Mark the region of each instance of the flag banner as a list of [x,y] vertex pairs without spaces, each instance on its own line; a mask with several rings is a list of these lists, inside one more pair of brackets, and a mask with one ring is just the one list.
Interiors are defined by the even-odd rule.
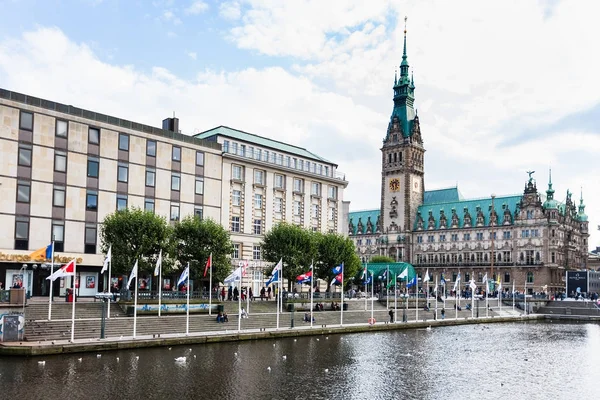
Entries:
[[211,253],[206,263],[203,275],[203,277],[207,277],[206,276],[210,268],[212,268],[212,253]]
[[337,275],[336,275],[331,282],[330,285],[338,285],[342,284],[342,275],[341,273]]
[[266,282],[265,286],[268,286],[272,284],[273,283],[278,283],[279,281],[279,270],[274,270],[274,272],[267,282]]
[[382,280],[386,280],[387,278],[388,270],[386,269],[380,277],[379,275],[379,279]]
[[367,277],[367,279],[363,282],[366,284],[370,284],[371,282],[371,277]]
[[443,272],[441,275],[440,283],[443,285],[447,284],[446,283],[446,281]]
[[460,277],[460,273],[458,273],[453,289],[455,292],[459,287],[461,278]]
[[299,275],[296,279],[298,283],[306,283],[311,281],[312,277],[312,267],[311,265],[311,269],[309,272]]
[[427,282],[430,281],[430,277],[428,272],[428,268],[426,271],[425,277],[423,278],[423,282]]
[[276,271],[281,271],[282,269],[282,257],[277,264],[275,266],[272,272],[273,275]]
[[109,264],[111,262],[112,252],[112,246],[109,246],[109,249],[107,253],[103,264],[103,268],[102,268],[100,273],[102,274],[108,270]]
[[332,270],[335,275],[343,273],[343,262],[342,264],[337,266],[332,269],[334,270]]
[[395,286],[396,284],[396,276],[392,276],[392,278],[388,284],[386,288],[388,289]]
[[131,283],[135,277],[136,278],[137,278],[138,272],[138,262],[136,259],[136,262],[129,277],[127,285],[128,290],[129,290]]
[[58,278],[60,278],[74,275],[75,261],[76,260],[73,260],[68,263],[53,273],[53,274],[46,278],[48,280],[54,281]]
[[237,269],[233,271],[230,275],[225,278],[224,283],[228,284],[241,279],[242,273],[242,267],[238,267]]
[[415,275],[413,279],[407,282],[407,288],[409,288],[417,285],[418,279],[416,275]]
[[475,291],[477,287],[475,283],[475,281],[473,278],[470,282],[470,285],[469,285],[473,292]]
[[486,294],[489,290],[489,284],[488,280],[487,273],[486,273],[483,278],[482,283],[486,284],[485,285]]
[[162,267],[162,249],[161,249],[157,260],[156,265],[154,272],[154,276],[159,276],[161,265]]
[[248,266],[248,262],[249,261],[245,260],[242,262],[241,271],[241,275],[245,277],[246,275],[246,271]]
[[368,276],[367,267],[365,266],[362,273],[361,278],[361,279],[366,280],[364,279],[368,278]]
[[178,286],[185,282],[189,279],[189,262],[186,267],[183,271],[179,278],[177,285]]
[[398,276],[399,279],[403,279],[408,278],[408,267],[406,267]]
[[31,260],[38,260],[42,258],[44,258],[44,260],[52,258],[53,246],[52,242],[51,244],[35,251],[30,254],[29,256]]

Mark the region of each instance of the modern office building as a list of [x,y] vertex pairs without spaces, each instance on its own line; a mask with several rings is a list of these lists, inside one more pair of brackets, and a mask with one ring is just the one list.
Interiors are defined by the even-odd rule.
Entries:
[[311,230],[326,233],[345,233],[349,204],[343,201],[343,192],[348,184],[343,173],[337,172],[337,165],[305,149],[242,131],[222,126],[197,134],[196,138],[217,143],[222,146],[223,154],[222,171],[223,183],[221,220],[231,233],[231,239],[234,247],[232,262],[234,268],[247,261],[249,269],[248,279],[253,281],[253,289],[256,294],[264,280],[260,241],[265,233],[278,223],[283,222],[293,223]]
[[[0,240],[0,281],[4,287],[12,286],[14,281],[22,281],[29,294],[39,296],[49,294],[50,260],[43,257],[31,260],[29,254],[55,241],[55,261],[57,265],[76,258],[78,263],[79,295],[92,295],[102,288],[100,272],[104,257],[100,253],[99,226],[108,214],[126,207],[136,207],[155,212],[174,222],[187,215],[195,214],[215,220],[230,231],[233,244],[232,264],[248,263],[257,292],[264,278],[260,243],[265,233],[278,223],[284,221],[317,231],[344,233],[350,205],[343,201],[343,192],[348,183],[335,164],[302,148],[222,126],[191,137],[179,133],[177,118],[168,118],[163,121],[162,129],[18,93],[0,89],[0,224],[4,227]],[[55,282],[54,293],[63,294],[71,284],[69,279]]]
[[425,191],[425,135],[421,134],[420,123],[414,107],[414,80],[409,77],[405,34],[400,76],[393,80],[393,109],[381,150],[382,159],[381,194],[378,207],[370,210],[350,212],[347,231],[353,238],[359,255],[366,263],[375,255],[383,255],[412,263],[422,277],[428,269],[432,280],[455,282],[460,271],[462,289],[473,278],[481,288],[483,276],[500,281],[505,291],[512,290],[513,283],[520,292],[563,292],[565,287],[565,270],[587,269],[588,251],[588,221],[582,195],[577,206],[569,190],[561,200],[556,199],[550,175],[545,193],[539,192],[531,171],[522,193],[507,195],[490,195],[473,199],[464,199],[457,187]]
[[[126,207],[137,207],[153,211],[173,221],[193,213],[221,221],[221,146],[217,143],[183,135],[178,132],[178,120],[174,118],[164,120],[162,129],[22,94],[0,89],[0,224],[2,228],[0,239],[0,281],[6,287],[12,286],[14,280],[21,280],[30,295],[48,295],[49,260],[43,258],[31,260],[30,253],[55,241],[55,260],[58,265],[76,257],[78,265],[79,291],[82,296],[95,294],[102,284],[99,273],[104,257],[100,254],[99,225],[108,214]],[[63,293],[70,283],[56,280],[53,293]]]

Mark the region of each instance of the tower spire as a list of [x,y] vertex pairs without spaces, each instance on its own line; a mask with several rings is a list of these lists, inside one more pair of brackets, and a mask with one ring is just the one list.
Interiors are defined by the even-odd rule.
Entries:
[[548,188],[546,192],[547,194],[547,199],[552,201],[554,192],[551,176],[551,168],[549,168],[549,177]]
[[407,59],[407,18],[405,15],[404,22],[405,20],[404,35],[403,52],[402,61],[400,66],[401,72],[400,76],[403,77],[407,77],[408,79],[408,69],[409,65]]

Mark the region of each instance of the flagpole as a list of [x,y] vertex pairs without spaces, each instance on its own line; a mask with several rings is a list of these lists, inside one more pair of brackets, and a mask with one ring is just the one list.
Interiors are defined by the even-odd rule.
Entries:
[[[112,253],[111,246],[109,246],[110,257],[109,260],[108,280],[109,284],[108,282],[109,293],[111,293],[112,287],[111,273],[112,267]],[[110,307],[111,303],[110,299],[108,299],[107,310],[107,319],[110,319]]]
[[[471,288],[472,294],[472,301],[471,306],[472,314],[472,318],[474,318],[474,294],[475,290],[472,286]],[[473,283],[474,286],[475,277],[474,276],[474,272],[472,273],[473,279],[472,277]]]
[[[133,336],[134,340],[136,338],[137,322],[137,307],[138,287],[138,268],[136,267],[135,285],[134,296],[134,321],[133,332]],[[136,260],[136,264],[137,266],[137,262]]]
[[488,316],[489,307],[488,303],[489,297],[489,280],[487,277],[487,273],[486,276],[486,290],[485,294],[486,298],[486,319],[489,315]]
[[386,309],[389,309],[389,297],[387,291],[388,293],[389,279],[389,265],[387,265],[386,274]]
[[365,311],[367,311],[367,301],[368,285],[367,280],[368,282],[368,267],[367,269],[368,264],[366,262],[365,265],[364,277],[365,289]]
[[513,313],[514,312],[515,306],[515,284],[513,279],[513,283],[512,298],[513,301],[512,302]]
[[406,321],[404,322],[408,322],[408,312],[409,308],[408,305],[409,299],[408,276],[407,274],[406,281],[405,287],[406,287],[405,303],[405,307]]
[[241,330],[241,291],[242,275],[242,271],[240,270],[239,280],[238,287],[239,285],[238,294],[238,334]]
[[416,280],[415,287],[415,307],[416,315],[415,322],[419,321],[418,320],[418,301],[419,297],[418,288],[418,276],[415,270],[415,277],[414,279]]
[[161,317],[162,299],[162,250],[161,248],[159,255],[160,264],[159,269],[159,280],[158,284],[159,288],[159,296],[158,317]]
[[374,305],[373,301],[374,293],[374,275],[372,271],[371,273],[371,284],[372,288],[371,303],[371,321],[373,321],[374,317],[374,310],[373,305]]
[[437,320],[438,305],[438,301],[439,293],[437,292],[438,288],[438,278],[436,273],[436,275],[435,292],[436,297],[435,310],[435,320]]
[[394,313],[394,323],[398,322],[397,321],[397,276],[395,276],[394,285],[395,290],[394,291]]
[[72,312],[71,333],[71,342],[75,341],[74,340],[75,318],[75,311],[76,295],[77,297],[76,290],[76,276],[77,278],[76,269],[76,260],[74,260],[73,283],[73,293]]
[[[51,312],[53,296],[53,280],[51,280],[50,283],[49,301],[48,316],[48,320],[51,321]],[[54,272],[54,247],[55,243],[53,239],[52,241],[51,262],[51,276]]]
[[277,312],[276,317],[277,323],[276,328],[279,329],[280,305],[281,307],[282,301],[281,290],[282,286],[283,274],[282,270],[283,268],[283,263],[281,258],[280,261],[280,265],[278,273],[279,273],[278,280],[278,284],[279,290],[277,295],[278,299],[277,304]]
[[344,300],[344,265],[343,261],[341,265],[342,267],[342,273],[341,292],[341,306],[340,321],[340,325],[343,326],[343,320]]
[[313,304],[314,280],[314,259],[311,263],[311,267],[310,286],[311,286],[310,293],[311,298],[310,299],[310,306],[311,310],[310,317],[311,321],[310,322],[310,326],[312,329],[313,325]]
[[527,314],[527,310],[526,295],[527,295],[526,288],[526,283],[528,282],[525,282],[524,291],[524,311],[526,316]]
[[186,336],[189,335],[189,318],[190,298],[190,276],[189,261],[187,264],[187,271],[188,269],[187,278],[187,291],[186,289],[187,295],[186,316]]
[[213,315],[212,314],[212,267],[213,269],[212,262],[212,251],[209,256],[209,264],[210,262],[209,271],[209,316]]

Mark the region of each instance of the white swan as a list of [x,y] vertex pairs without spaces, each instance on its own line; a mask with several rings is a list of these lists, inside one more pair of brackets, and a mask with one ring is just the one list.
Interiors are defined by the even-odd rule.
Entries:
[[185,362],[187,358],[184,356],[180,357],[175,358],[175,362]]

